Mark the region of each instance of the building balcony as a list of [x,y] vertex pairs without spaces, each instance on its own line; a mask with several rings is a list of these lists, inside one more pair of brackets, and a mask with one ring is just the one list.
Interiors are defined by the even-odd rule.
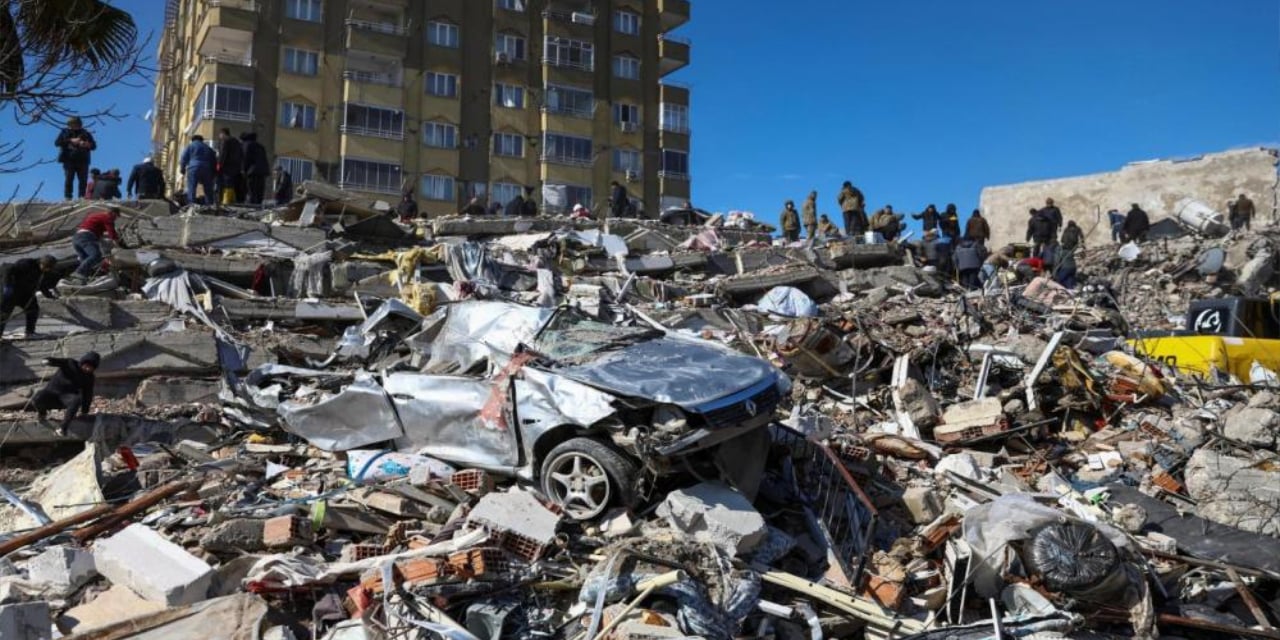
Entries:
[[583,11],[572,11],[556,9],[548,9],[543,11],[542,15],[545,20],[569,24],[575,24],[590,27],[595,25],[597,17],[594,13]]
[[391,87],[402,87],[402,74],[391,72],[378,72],[355,69],[346,69],[343,73],[343,78],[353,82]]
[[689,22],[690,18],[691,5],[689,0],[658,0],[658,4],[660,17],[660,23],[664,33],[675,29]]
[[231,85],[254,86],[255,64],[254,60],[232,55],[217,55],[213,56],[203,56],[194,74],[188,77],[196,87],[214,83]]
[[393,23],[349,19],[345,22],[347,28],[346,47],[351,50],[365,51],[374,54],[400,59],[404,57],[407,51],[407,30],[402,26]]
[[250,111],[229,110],[221,109],[199,109],[194,112],[192,128],[204,121],[212,120],[234,122],[254,122],[254,113]]
[[403,130],[393,130],[367,127],[352,125],[342,125],[339,129],[343,135],[351,135],[368,137],[389,140],[401,141],[405,138]]
[[659,178],[665,181],[674,181],[689,182],[691,178],[688,172],[674,171],[667,171],[665,170],[658,173]]
[[567,166],[588,168],[593,165],[593,160],[570,156],[557,154],[544,154],[541,157],[541,161],[545,164],[551,164]]
[[590,106],[578,107],[543,105],[541,111],[545,114],[587,119],[593,119],[595,112],[595,104]]
[[659,42],[660,76],[666,76],[689,65],[690,61],[691,42],[687,39],[665,36]]
[[246,0],[209,0],[205,6],[204,12],[200,15],[197,28],[197,41],[202,40],[209,28],[219,27],[253,32],[257,27],[260,6],[257,2]]
[[397,186],[390,186],[351,181],[339,181],[338,188],[350,191],[378,194],[401,195],[401,188]]
[[659,102],[666,104],[689,105],[691,89],[689,85],[684,83],[667,81],[663,81],[660,85],[659,97]]
[[551,67],[562,69],[592,72],[595,70],[594,60],[582,61],[572,61],[565,59],[558,59],[550,57],[544,57],[542,61],[544,65]]

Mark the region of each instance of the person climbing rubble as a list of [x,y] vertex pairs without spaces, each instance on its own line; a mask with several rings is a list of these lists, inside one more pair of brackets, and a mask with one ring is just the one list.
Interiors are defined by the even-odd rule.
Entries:
[[101,244],[103,237],[110,238],[118,248],[128,248],[117,231],[116,222],[120,216],[120,208],[112,206],[105,211],[100,211],[88,214],[80,224],[72,238],[72,245],[80,261],[73,274],[83,281],[93,276],[103,259]]
[[69,426],[77,415],[89,415],[94,395],[95,375],[101,361],[101,356],[96,352],[89,351],[77,360],[62,358],[47,358],[46,364],[55,368],[55,372],[43,388],[32,397],[31,404],[37,411],[40,422],[46,420],[47,412],[57,410],[65,410],[59,429],[60,433],[65,435]]
[[1148,215],[1137,203],[1133,203],[1125,218],[1123,225],[1123,238],[1125,242],[1145,242],[1151,225]]
[[43,293],[46,298],[55,300],[58,296],[53,288],[57,279],[55,272],[57,260],[52,255],[45,255],[38,259],[28,258],[20,259],[5,272],[3,283],[3,295],[0,299],[0,339],[2,339],[7,322],[16,311],[22,311],[25,316],[25,336],[28,340],[36,336],[36,328],[40,313],[40,307],[36,293]]

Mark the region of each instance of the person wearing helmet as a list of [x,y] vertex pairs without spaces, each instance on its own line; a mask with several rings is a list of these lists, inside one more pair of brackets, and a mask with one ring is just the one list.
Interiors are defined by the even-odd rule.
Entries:
[[6,323],[17,309],[25,313],[25,336],[29,338],[34,337],[40,310],[36,292],[42,292],[46,298],[55,299],[57,295],[53,288],[57,280],[55,273],[56,259],[52,256],[46,255],[38,259],[23,258],[12,265],[5,274],[3,284],[3,295],[0,299],[0,336],[3,336]]
[[66,358],[50,358],[45,361],[50,366],[55,367],[55,372],[46,385],[31,400],[40,420],[44,421],[49,410],[65,410],[59,433],[65,435],[72,420],[79,414],[89,415],[94,392],[95,378],[96,371],[101,362],[101,356],[95,352],[88,352],[77,360]]

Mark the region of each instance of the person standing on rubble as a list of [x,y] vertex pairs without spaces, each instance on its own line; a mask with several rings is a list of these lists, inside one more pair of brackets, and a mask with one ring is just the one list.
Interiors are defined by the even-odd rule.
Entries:
[[780,226],[782,230],[785,241],[791,243],[798,241],[800,234],[800,216],[792,200],[787,200],[780,216]]
[[822,214],[820,217],[817,232],[819,237],[824,239],[831,238],[838,238],[840,235],[839,229],[832,223],[826,214]]
[[1060,243],[1063,253],[1071,253],[1084,248],[1084,238],[1082,230],[1073,219],[1066,222],[1066,226],[1062,233]]
[[100,366],[101,358],[99,354],[91,351],[85,354],[77,361],[66,358],[50,358],[46,360],[47,364],[56,368],[56,372],[46,385],[32,397],[31,404],[37,410],[39,420],[43,422],[49,410],[65,410],[59,429],[60,434],[65,435],[72,420],[79,414],[89,415],[94,394],[96,368]]
[[[244,162],[244,151],[239,141],[233,136],[228,128],[222,128],[218,134],[218,148],[216,169],[218,202],[230,204],[243,202],[244,198],[243,176]],[[228,190],[232,193],[229,197],[225,194]]]
[[419,215],[419,207],[412,191],[406,191],[403,195],[395,210],[401,222],[410,222]]
[[975,239],[966,237],[956,247],[954,257],[955,267],[958,273],[960,285],[969,291],[978,290],[981,286],[979,275],[985,256],[984,246]]
[[504,215],[509,217],[534,216],[538,215],[538,207],[536,201],[533,200],[533,192],[534,188],[531,186],[525,186],[522,194],[517,194],[511,201],[507,203]]
[[949,238],[953,245],[956,244],[960,236],[960,222],[956,204],[948,204],[938,223],[941,234]]
[[[191,137],[191,142],[184,150],[179,159],[180,172],[185,176],[187,197],[192,204],[211,204],[210,200],[215,198],[214,182],[214,172],[217,161],[217,155],[204,141],[203,136],[196,134]],[[196,189],[199,185],[203,192],[200,198],[196,198]]]
[[96,142],[90,132],[83,127],[81,118],[73,116],[68,119],[66,128],[61,131],[54,142],[59,151],[57,160],[64,168],[64,199],[71,201],[74,181],[77,190],[76,197],[82,199],[88,197],[91,192],[87,192],[87,179],[91,161],[91,154],[96,148]]
[[1060,210],[1056,205],[1052,197],[1046,199],[1045,207],[1040,210],[1050,221],[1052,224],[1051,236],[1056,240],[1059,233],[1063,226],[1063,216]]
[[1231,210],[1230,223],[1233,230],[1239,230],[1242,228],[1246,230],[1251,230],[1251,220],[1255,213],[1255,205],[1246,195],[1242,193],[1235,202]]
[[1127,214],[1123,226],[1123,233],[1125,242],[1144,242],[1150,227],[1150,223],[1148,215],[1145,211],[1141,209],[1137,203],[1132,203],[1131,208]]
[[807,238],[811,243],[815,240],[818,226],[817,199],[817,193],[814,189],[808,195],[802,207],[801,221]]
[[120,188],[121,180],[119,169],[111,169],[101,174],[95,182],[92,191],[92,199],[99,200],[107,200],[118,199],[122,196]]
[[893,213],[891,205],[886,205],[885,207],[877,211],[872,217],[870,221],[870,227],[873,232],[879,233],[886,242],[892,242],[896,237],[898,222],[897,216]]
[[40,312],[37,296],[37,292],[43,293],[46,298],[54,299],[58,297],[53,288],[57,279],[53,273],[56,267],[56,259],[49,254],[38,259],[22,258],[12,265],[5,274],[3,284],[3,294],[0,298],[0,338],[2,338],[7,322],[15,310],[22,310],[25,315],[25,337],[29,339],[35,337],[36,327]]
[[[1055,282],[1069,289],[1075,289],[1078,283],[1077,278],[1077,268],[1074,251],[1066,249],[1065,244],[1057,255],[1053,267],[1053,278]],[[1071,223],[1069,222],[1068,231]]]
[[922,220],[922,227],[924,232],[937,229],[940,217],[935,205],[929,204],[924,211],[918,214],[912,214],[913,220]]
[[291,201],[293,197],[293,183],[291,175],[282,165],[277,165],[274,170],[273,185],[273,197],[276,205],[282,205]]
[[93,199],[93,194],[98,180],[102,174],[101,170],[97,168],[92,168],[89,172],[89,176],[86,188],[86,197],[89,199]]
[[626,187],[616,180],[611,182],[611,189],[609,203],[610,217],[615,218],[621,218],[628,217],[628,210],[630,207],[630,198]]
[[845,234],[851,237],[855,237],[865,232],[868,225],[865,209],[865,198],[862,192],[852,185],[851,181],[845,181],[838,196],[838,202],[842,212]]
[[72,237],[72,245],[79,259],[79,263],[74,273],[80,280],[86,280],[94,273],[103,260],[100,242],[105,235],[121,248],[128,248],[118,234],[115,224],[120,215],[120,208],[112,206],[105,211],[91,213],[85,217]]
[[473,196],[465,207],[461,210],[460,215],[465,216],[473,216],[473,217],[485,215],[486,210],[482,196]]
[[247,195],[247,203],[260,206],[264,200],[266,180],[271,171],[268,157],[265,147],[258,141],[256,132],[244,132],[239,136],[243,145],[244,159],[244,172]]
[[127,184],[126,192],[131,199],[136,194],[139,199],[163,199],[166,185],[163,172],[153,164],[152,158],[148,156],[142,162],[132,168]]
[[1116,209],[1111,209],[1108,213],[1108,219],[1111,230],[1111,240],[1116,243],[1121,243],[1123,239],[1123,229],[1125,216]]
[[1028,225],[1026,235],[1026,240],[1034,244],[1032,255],[1036,257],[1041,257],[1044,250],[1050,241],[1054,239],[1054,224],[1051,217],[1042,210],[1031,208],[1029,212]]
[[990,239],[991,235],[990,225],[987,221],[981,214],[980,209],[974,209],[969,220],[967,222],[964,237],[985,246]]

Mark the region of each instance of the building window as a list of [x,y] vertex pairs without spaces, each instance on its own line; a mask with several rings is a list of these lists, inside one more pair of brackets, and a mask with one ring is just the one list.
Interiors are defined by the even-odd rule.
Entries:
[[458,48],[460,44],[459,26],[449,23],[436,21],[428,22],[427,29],[427,38],[430,45],[451,48]]
[[314,162],[306,159],[282,156],[277,159],[276,165],[281,167],[288,173],[295,184],[299,184],[312,179],[314,172]]
[[420,194],[424,199],[436,201],[455,201],[455,179],[450,176],[429,174],[422,177],[420,189]]
[[427,72],[425,81],[426,93],[430,95],[447,98],[456,98],[458,90],[458,76],[454,74],[431,72]]
[[497,56],[500,61],[521,61],[526,59],[526,39],[517,35],[502,33],[498,33],[495,38],[495,49]]
[[497,0],[497,6],[501,9],[519,12],[525,12],[526,0]]
[[285,73],[307,76],[314,76],[318,74],[318,64],[319,56],[318,52],[286,47],[283,50],[283,69]]
[[194,107],[194,124],[206,119],[218,119],[245,122],[253,121],[253,101],[254,93],[252,88],[214,84],[206,84],[197,98]]
[[662,150],[662,174],[667,177],[684,178],[689,178],[689,153],[684,151],[666,150]]
[[617,10],[614,15],[614,29],[618,32],[630,35],[640,35],[640,15],[633,12],[622,10]]
[[400,193],[402,185],[402,171],[399,165],[347,158],[343,158],[341,179],[339,183],[340,188],[372,192],[396,194]]
[[545,90],[545,99],[544,110],[549,113],[588,118],[593,117],[595,106],[593,93],[589,90],[557,85],[548,85]]
[[457,136],[458,128],[454,125],[446,123],[436,122],[427,122],[423,124],[423,142],[425,146],[437,148],[453,149],[457,148]]
[[322,18],[322,0],[286,0],[285,5],[285,16],[291,19],[315,22],[320,22]]
[[504,205],[512,200],[523,191],[520,185],[513,183],[508,183],[496,182],[491,185],[490,196],[491,201],[498,202]]
[[308,104],[291,102],[282,102],[280,113],[280,126],[286,128],[312,130],[316,129],[316,107]]
[[[591,188],[576,185],[548,183],[544,187],[544,198],[546,207],[549,211],[568,210],[579,204],[589,209],[592,207],[592,199],[593,193]],[[564,194],[563,201],[557,202],[560,193]]]
[[554,66],[590,71],[594,71],[594,45],[590,42],[547,36],[545,40],[544,51],[544,62]]
[[663,103],[661,115],[661,128],[665,131],[676,133],[689,133],[690,129],[689,114],[689,107],[686,105]]
[[398,140],[403,140],[404,114],[399,110],[349,103],[345,107],[344,123],[341,128],[341,133]]
[[613,118],[615,123],[619,125],[624,132],[633,132],[638,130],[640,125],[639,108],[637,105],[617,103],[613,104]]
[[615,172],[624,173],[640,173],[642,170],[642,155],[639,151],[623,148],[615,148],[613,154],[613,168]]
[[513,157],[524,157],[524,144],[525,140],[523,135],[507,133],[494,133],[493,154],[498,156]]
[[613,72],[616,77],[636,80],[640,78],[640,59],[626,55],[619,55],[614,57],[613,66]]
[[591,139],[552,133],[546,133],[544,137],[543,152],[543,160],[551,162],[581,166],[588,166],[592,164],[593,158],[593,148]]
[[495,99],[495,105],[506,108],[521,109],[525,108],[525,92],[524,87],[516,85],[497,84],[494,91]]

